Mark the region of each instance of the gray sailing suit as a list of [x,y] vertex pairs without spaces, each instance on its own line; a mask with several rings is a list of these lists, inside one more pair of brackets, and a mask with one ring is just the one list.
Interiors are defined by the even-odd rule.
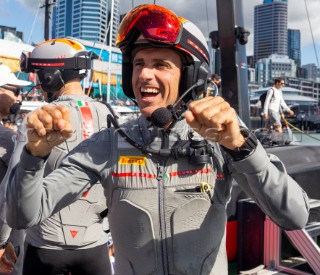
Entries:
[[[84,189],[81,196],[74,202],[53,215],[38,225],[34,226],[27,230],[26,242],[36,247],[59,250],[68,249],[85,249],[95,247],[104,244],[108,241],[108,236],[103,229],[102,219],[100,213],[106,209],[106,200],[104,194],[102,184],[95,184],[91,188]],[[107,126],[107,116],[110,112],[107,107],[102,104],[97,102],[85,95],[66,95],[60,97],[50,105],[63,106],[68,106],[71,111],[71,122],[73,126],[74,132],[73,136],[65,142],[53,149],[46,163],[44,177],[57,168],[63,157],[83,140],[93,133],[108,127]],[[87,114],[81,114],[81,108],[85,107],[86,103],[91,110],[92,120],[92,124],[88,133],[84,133],[85,121],[84,116]],[[63,184],[69,184],[66,180]]]
[[[8,209],[8,222],[13,227],[24,228],[40,222],[81,195],[82,190],[100,180],[105,190],[109,212],[109,221],[116,252],[116,262],[115,267],[117,275],[150,274],[154,275],[173,274],[203,275],[212,274],[227,274],[227,261],[225,243],[226,206],[230,198],[232,179],[235,179],[243,190],[258,203],[265,213],[281,226],[287,229],[302,228],[307,221],[309,208],[306,194],[292,178],[288,176],[282,163],[276,156],[268,155],[260,144],[248,158],[237,162],[225,159],[218,144],[213,143],[214,155],[210,163],[203,165],[191,164],[188,158],[161,157],[156,155],[144,154],[124,140],[112,127],[97,134],[82,143],[64,159],[61,166],[43,180],[43,171],[44,159],[33,157],[24,150],[19,164],[10,176],[10,185],[7,191]],[[132,121],[122,126],[137,143],[148,145],[153,149],[160,149],[163,133],[157,128],[148,127],[148,122],[143,116],[136,121]],[[169,134],[169,148],[190,146],[186,135],[190,129],[184,120],[176,124]],[[213,188],[207,192],[199,192],[199,186],[202,181],[208,184]],[[62,179],[69,181],[68,188],[61,183]]]

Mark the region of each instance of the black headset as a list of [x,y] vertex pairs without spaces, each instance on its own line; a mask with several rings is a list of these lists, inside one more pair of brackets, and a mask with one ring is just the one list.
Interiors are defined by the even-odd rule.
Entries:
[[41,69],[37,71],[37,75],[39,79],[40,83],[41,86],[44,91],[48,93],[48,98],[52,97],[50,95],[59,90],[64,86],[64,80],[62,77],[61,71],[57,69]]
[[199,61],[195,61],[193,64],[187,65],[183,67],[181,79],[179,89],[179,95],[181,96],[189,89],[198,82],[198,84],[203,83],[200,85],[198,85],[192,89],[190,94],[185,96],[183,101],[185,102],[191,99],[196,99],[202,93],[206,91],[211,72],[210,71],[208,64],[205,62],[200,63]]
[[83,73],[79,73],[79,70],[67,69],[53,69],[48,68],[44,69],[41,69],[37,71],[37,75],[39,79],[42,88],[48,95],[48,100],[49,102],[53,100],[54,98],[55,93],[61,89],[65,84],[67,82],[73,79],[78,78],[82,79],[83,78],[87,75],[87,70]]

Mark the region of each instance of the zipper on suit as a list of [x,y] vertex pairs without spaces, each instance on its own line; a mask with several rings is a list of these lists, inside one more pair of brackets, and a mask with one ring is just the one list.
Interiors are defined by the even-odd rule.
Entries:
[[161,161],[163,162],[161,164],[157,163],[157,170],[158,190],[158,194],[159,212],[160,232],[161,250],[162,254],[163,270],[163,274],[165,275],[169,275],[168,256],[167,250],[166,235],[165,207],[164,188],[164,171],[165,161]]

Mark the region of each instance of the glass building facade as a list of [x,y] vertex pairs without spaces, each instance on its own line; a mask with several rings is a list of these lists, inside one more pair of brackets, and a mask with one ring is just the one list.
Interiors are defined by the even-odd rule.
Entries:
[[300,30],[298,30],[288,29],[288,54],[289,58],[293,59],[296,63],[297,67],[301,67],[301,39]]
[[254,64],[260,59],[269,57],[271,54],[286,55],[288,54],[287,31],[287,15],[288,5],[287,0],[265,0],[262,5],[258,5],[254,7]]
[[116,37],[117,30],[119,26],[119,0],[76,0],[71,1],[65,0],[58,0],[53,8],[52,19],[52,38],[63,37],[69,36],[85,40],[109,45],[109,23],[111,19],[112,1],[114,2],[112,46],[114,45]]

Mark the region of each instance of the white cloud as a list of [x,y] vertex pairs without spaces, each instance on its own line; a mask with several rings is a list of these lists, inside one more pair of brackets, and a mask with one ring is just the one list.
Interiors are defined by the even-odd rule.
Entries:
[[[307,11],[306,12],[305,2],[300,0],[299,2],[296,0],[292,0],[292,5],[289,1],[289,12],[288,24],[289,28],[296,29],[300,29],[302,38],[302,46],[304,46],[312,43],[312,39],[311,32],[308,20]],[[316,43],[320,45],[320,19],[319,15],[320,5],[320,0],[306,0],[309,17],[312,30]]]

